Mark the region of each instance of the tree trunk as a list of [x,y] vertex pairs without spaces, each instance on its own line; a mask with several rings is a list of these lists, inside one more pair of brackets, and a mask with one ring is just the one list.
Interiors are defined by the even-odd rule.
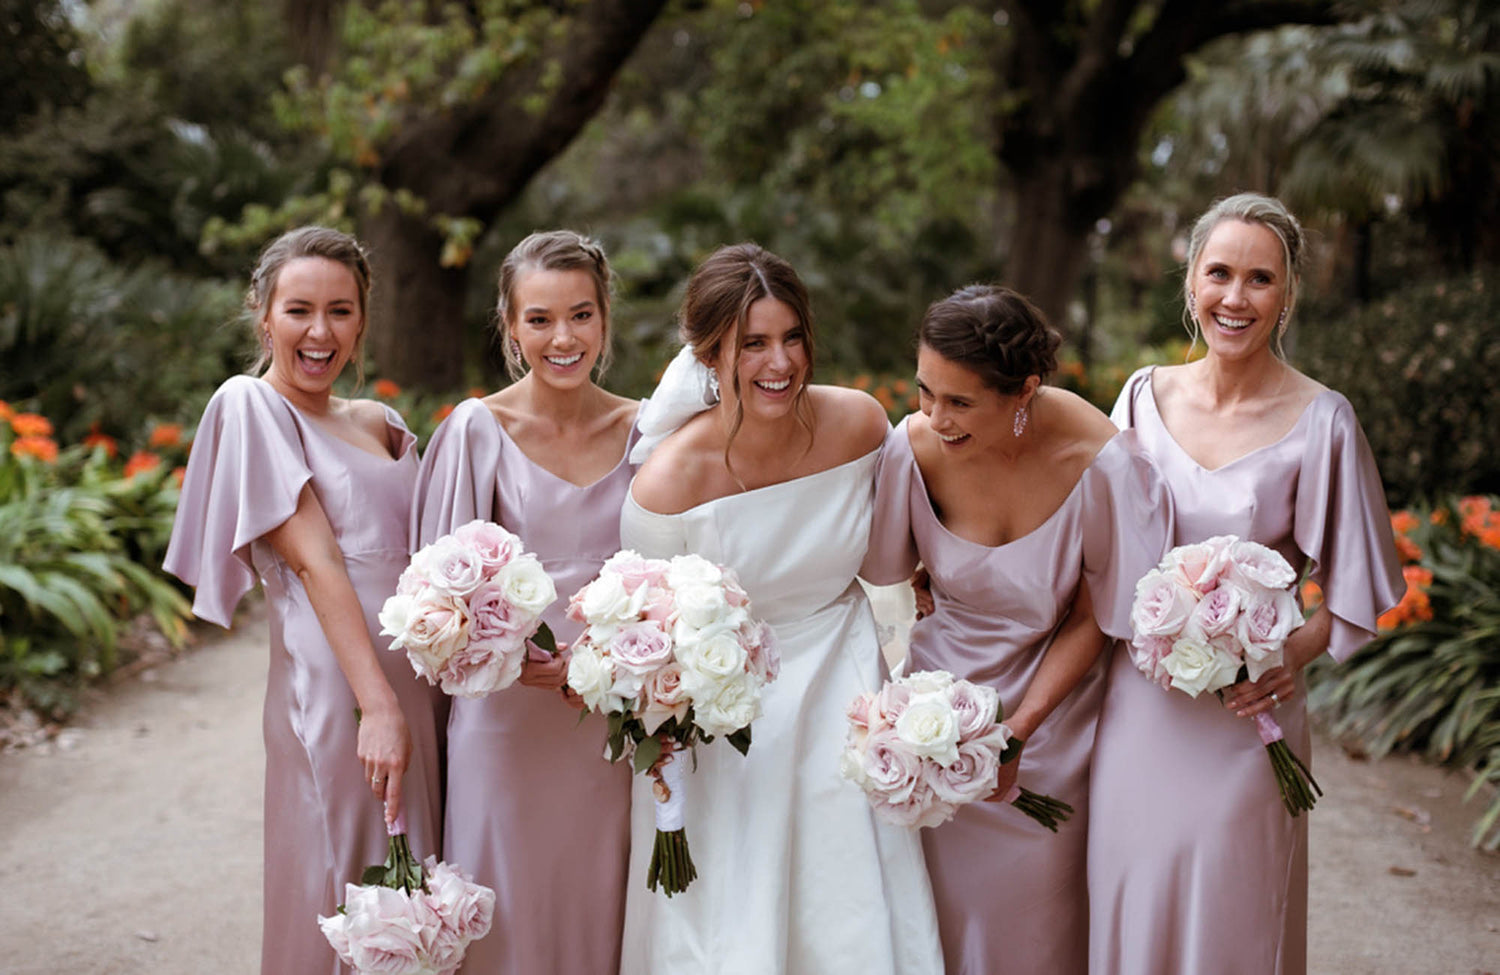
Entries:
[[1063,172],[1063,165],[1038,167],[1015,178],[1016,222],[1012,228],[1005,277],[1006,284],[1025,295],[1046,315],[1048,322],[1070,338],[1076,330],[1068,314],[1069,305],[1081,278],[1088,257],[1087,240],[1090,224],[1079,227],[1077,216],[1072,213],[1074,194]]
[[371,297],[368,348],[381,376],[402,385],[432,390],[452,390],[462,385],[464,345],[463,315],[468,274],[467,268],[443,268],[438,262],[444,239],[424,221],[403,215],[397,207],[389,205],[361,222],[362,239],[369,249],[374,281]]

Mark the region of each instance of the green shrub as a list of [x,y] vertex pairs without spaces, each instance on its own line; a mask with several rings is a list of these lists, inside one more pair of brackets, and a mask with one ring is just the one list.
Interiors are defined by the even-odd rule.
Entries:
[[107,672],[115,665],[119,631],[136,615],[146,612],[174,645],[183,640],[190,606],[157,567],[178,498],[175,480],[164,468],[123,479],[104,448],[78,445],[59,451],[48,435],[37,433],[23,438],[8,417],[0,422],[0,693],[16,690],[32,705],[55,716],[72,709],[72,688],[80,682]]
[[[1381,617],[1381,633],[1341,667],[1323,658],[1308,669],[1310,709],[1338,739],[1354,742],[1377,758],[1392,751],[1418,751],[1433,761],[1476,772],[1469,798],[1488,785],[1500,789],[1500,513],[1489,498],[1471,497],[1433,510],[1398,511],[1392,520],[1398,532],[1398,546],[1409,564],[1405,568],[1407,591],[1400,605]],[[1500,793],[1496,793],[1474,828],[1473,843],[1490,850],[1500,849]]]
[[1494,450],[1500,417],[1500,344],[1494,341],[1495,322],[1500,318],[1500,298],[1480,275],[1414,283],[1365,308],[1348,311],[1346,306],[1312,309],[1302,314],[1292,360],[1311,376],[1348,396],[1368,437],[1393,506],[1451,494],[1500,492],[1500,451]]

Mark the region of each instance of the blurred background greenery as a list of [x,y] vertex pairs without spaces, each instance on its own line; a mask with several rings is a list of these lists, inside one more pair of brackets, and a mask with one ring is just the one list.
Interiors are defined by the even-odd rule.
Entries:
[[[246,364],[250,334],[236,314],[256,251],[284,228],[316,220],[358,232],[376,263],[368,394],[393,402],[424,437],[460,396],[504,382],[491,321],[495,266],[531,230],[569,225],[602,238],[619,273],[612,389],[644,395],[675,346],[673,315],[689,270],[718,244],[752,238],[793,261],[815,294],[823,379],[869,388],[896,418],[912,408],[910,332],[928,302],[974,280],[999,280],[1030,294],[1069,338],[1058,381],[1107,408],[1132,368],[1187,356],[1179,292],[1187,227],[1214,197],[1249,189],[1282,196],[1315,234],[1315,261],[1287,346],[1292,362],[1350,397],[1374,447],[1392,508],[1434,512],[1500,489],[1496,268],[1500,240],[1500,4],[1474,0],[717,0],[0,0],[0,408],[0,670],[0,692],[60,674],[85,678],[112,664],[102,622],[148,609],[164,621],[180,608],[147,581],[67,553],[96,550],[155,569],[193,424],[214,387]],[[1443,751],[1500,777],[1500,712],[1485,712],[1486,745]],[[1500,636],[1461,643],[1483,686],[1500,687]],[[1432,545],[1422,553],[1453,604],[1473,594],[1444,573],[1462,546]],[[29,699],[64,712],[67,700],[35,689]],[[1419,721],[1409,738],[1378,747],[1424,747]],[[59,603],[37,572],[77,598]],[[1337,706],[1378,709],[1373,696]]]

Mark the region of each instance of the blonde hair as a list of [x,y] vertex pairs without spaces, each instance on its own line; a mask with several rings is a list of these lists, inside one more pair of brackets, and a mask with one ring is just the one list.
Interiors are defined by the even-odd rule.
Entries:
[[1297,219],[1280,200],[1259,193],[1241,193],[1218,200],[1197,219],[1190,234],[1183,286],[1184,301],[1188,312],[1187,327],[1195,345],[1198,337],[1197,323],[1192,311],[1193,300],[1192,283],[1202,251],[1215,228],[1226,220],[1233,219],[1265,227],[1275,235],[1282,244],[1286,285],[1282,308],[1283,317],[1278,325],[1276,335],[1278,350],[1299,292],[1301,279],[1306,263],[1307,242],[1305,232]]

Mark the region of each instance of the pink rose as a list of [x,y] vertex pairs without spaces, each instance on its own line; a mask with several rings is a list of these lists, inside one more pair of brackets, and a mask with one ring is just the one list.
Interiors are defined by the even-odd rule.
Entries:
[[928,782],[920,776],[911,791],[898,801],[880,792],[866,793],[876,815],[888,823],[910,829],[936,825],[944,821],[952,815],[952,809],[937,798]]
[[780,665],[780,657],[773,628],[763,621],[752,620],[740,627],[739,634],[747,653],[749,671],[765,683],[774,682],[779,675]]
[[478,551],[450,536],[442,537],[418,551],[412,558],[411,567],[424,578],[429,586],[447,595],[467,597],[486,579],[485,564]]
[[1203,596],[1190,615],[1187,626],[1194,627],[1206,637],[1220,636],[1234,627],[1240,611],[1242,592],[1237,586],[1226,584],[1217,587]]
[[1228,565],[1228,548],[1236,539],[1232,536],[1218,536],[1199,543],[1179,546],[1170,551],[1162,564],[1177,582],[1201,595],[1216,587]]
[[1185,625],[1198,601],[1197,593],[1177,579],[1175,573],[1157,569],[1147,573],[1137,584],[1135,598],[1131,612],[1132,629],[1136,637],[1177,635]]
[[502,638],[471,639],[469,644],[447,660],[438,675],[441,689],[451,696],[475,698],[509,687],[519,678],[527,653],[524,642]]
[[958,759],[946,767],[929,762],[924,770],[924,776],[938,799],[956,806],[980,799],[990,794],[995,788],[999,766],[998,752],[994,746],[966,742],[960,745]]
[[399,577],[397,588],[397,593],[403,595],[414,595],[427,586],[427,582],[415,565],[408,564]]
[[873,696],[865,693],[856,696],[846,708],[846,715],[851,725],[861,729],[868,730],[870,713],[873,703]]
[[429,952],[441,928],[441,921],[423,899],[409,897],[406,892],[385,887],[348,885],[346,890],[345,916],[350,965],[366,975],[429,975],[437,970],[428,965]]
[[494,582],[486,582],[478,587],[468,599],[470,615],[470,634],[473,639],[509,638],[518,640],[522,638],[522,631],[535,622],[529,615],[519,612],[507,597],[504,587]]
[[671,591],[664,588],[650,588],[642,611],[642,618],[659,626],[665,631],[669,631],[676,620],[676,604]]
[[1258,680],[1265,671],[1281,664],[1283,647],[1288,635],[1303,624],[1303,617],[1293,594],[1288,590],[1262,590],[1249,592],[1233,633],[1243,650],[1247,670],[1251,680]]
[[448,658],[468,643],[469,618],[466,604],[462,598],[444,594],[433,588],[427,588],[412,599],[404,628],[392,645],[392,649],[404,648],[418,674],[433,680]]
[[657,626],[651,623],[630,623],[620,626],[605,650],[614,662],[617,675],[622,671],[645,677],[674,660],[672,640]]
[[519,538],[499,525],[481,520],[474,520],[454,530],[452,534],[455,540],[466,546],[478,556],[483,565],[486,578],[491,578],[502,567],[510,562],[523,548]]
[[1171,675],[1162,668],[1162,660],[1172,652],[1173,637],[1168,636],[1135,637],[1130,646],[1131,657],[1138,670],[1149,679],[1153,680],[1165,688],[1169,688],[1171,683]]
[[988,734],[994,727],[999,707],[999,694],[994,688],[959,679],[947,691],[949,702],[957,719],[961,743]]
[[469,873],[429,855],[424,862],[429,902],[446,927],[452,930],[464,944],[483,937],[490,931],[495,903],[495,894],[492,889],[474,882]]
[[668,563],[663,560],[644,558],[632,550],[622,550],[607,560],[601,569],[601,573],[607,571],[618,575],[626,591],[632,593],[642,585],[660,587],[665,579]]
[[674,717],[681,720],[685,718],[691,703],[681,683],[682,673],[679,665],[672,662],[654,672],[643,687],[641,693],[644,704],[639,715],[647,734],[653,734],[667,721]]
[[736,574],[731,570],[724,570],[723,584],[725,599],[731,607],[740,608],[748,606],[749,602],[748,595],[739,582]]
[[921,778],[923,763],[890,728],[871,733],[865,744],[862,756],[862,765],[867,785],[867,791],[876,793],[883,800],[897,806],[911,798]]
[[1287,590],[1296,580],[1296,573],[1282,555],[1269,547],[1252,541],[1237,541],[1228,548],[1228,576],[1246,589],[1264,588],[1274,590]]
[[878,715],[882,726],[893,726],[895,722],[905,710],[911,696],[911,690],[908,685],[894,681],[887,681],[876,694],[871,711],[871,726],[873,731],[875,723],[874,718]]

